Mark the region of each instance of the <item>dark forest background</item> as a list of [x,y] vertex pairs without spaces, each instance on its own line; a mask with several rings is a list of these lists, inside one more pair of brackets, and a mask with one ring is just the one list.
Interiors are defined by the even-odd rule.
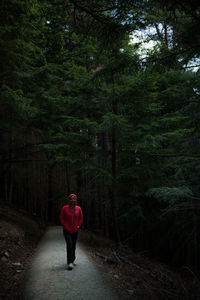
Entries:
[[[199,255],[200,247],[200,91],[199,68],[200,44],[200,5],[195,1],[160,1],[146,0],[142,1],[52,0],[8,0],[0,2],[1,25],[0,30],[1,89],[0,94],[0,198],[7,204],[27,211],[48,221],[59,224],[59,215],[61,207],[66,203],[66,196],[72,192],[78,195],[78,202],[84,212],[84,228],[98,232],[119,242],[126,242],[132,247],[173,265],[186,266],[197,272],[200,265]],[[133,36],[150,27],[145,41],[155,41],[155,46],[147,51],[145,56],[140,53],[140,43],[129,42]]]

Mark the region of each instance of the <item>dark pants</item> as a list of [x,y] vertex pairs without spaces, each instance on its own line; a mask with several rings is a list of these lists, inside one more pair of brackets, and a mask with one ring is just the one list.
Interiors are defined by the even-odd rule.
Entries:
[[76,257],[75,256],[76,244],[78,233],[79,232],[72,233],[72,234],[67,231],[63,229],[63,233],[66,241],[67,251],[67,264],[72,263],[73,263]]

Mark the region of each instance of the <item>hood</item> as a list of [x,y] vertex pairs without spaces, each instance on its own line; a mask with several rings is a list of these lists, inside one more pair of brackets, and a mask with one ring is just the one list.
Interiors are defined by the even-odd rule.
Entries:
[[75,198],[75,205],[77,205],[77,196],[75,194],[71,194],[67,197],[68,199],[68,203],[70,203],[70,198],[73,197]]

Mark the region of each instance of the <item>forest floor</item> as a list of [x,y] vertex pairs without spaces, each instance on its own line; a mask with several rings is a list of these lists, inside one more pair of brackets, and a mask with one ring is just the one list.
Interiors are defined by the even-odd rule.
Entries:
[[104,237],[86,231],[82,231],[79,238],[83,243],[89,254],[97,266],[106,282],[109,282],[112,287],[122,300],[169,300],[200,300],[200,279],[188,268],[182,268],[182,270],[176,270],[165,264],[148,257],[141,253],[136,252],[132,249],[124,245],[116,247],[114,243]]
[[[113,242],[99,235],[80,229],[79,240],[100,272],[103,278],[117,293],[122,300],[128,299],[141,300],[165,300],[169,299],[176,300],[195,300],[199,299],[200,291],[200,280],[189,269],[181,274],[166,265],[146,257],[141,253],[137,253],[124,245],[116,248]],[[22,295],[27,274],[28,267],[29,268],[38,243],[44,232],[46,225],[36,218],[31,217],[23,212],[18,212],[0,204],[0,300],[6,299],[11,300],[22,299]]]

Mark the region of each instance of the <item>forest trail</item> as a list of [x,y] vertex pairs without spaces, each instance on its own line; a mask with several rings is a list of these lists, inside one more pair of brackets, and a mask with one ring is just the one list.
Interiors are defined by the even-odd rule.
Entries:
[[109,300],[115,300],[119,299],[103,282],[100,274],[88,257],[79,243],[77,244],[76,257],[76,262],[77,264],[72,271],[67,270],[66,257],[66,247],[61,226],[50,226],[47,230],[44,236],[39,244],[31,267],[28,274],[28,278],[24,293],[24,300],[67,300],[96,300],[100,299]]

